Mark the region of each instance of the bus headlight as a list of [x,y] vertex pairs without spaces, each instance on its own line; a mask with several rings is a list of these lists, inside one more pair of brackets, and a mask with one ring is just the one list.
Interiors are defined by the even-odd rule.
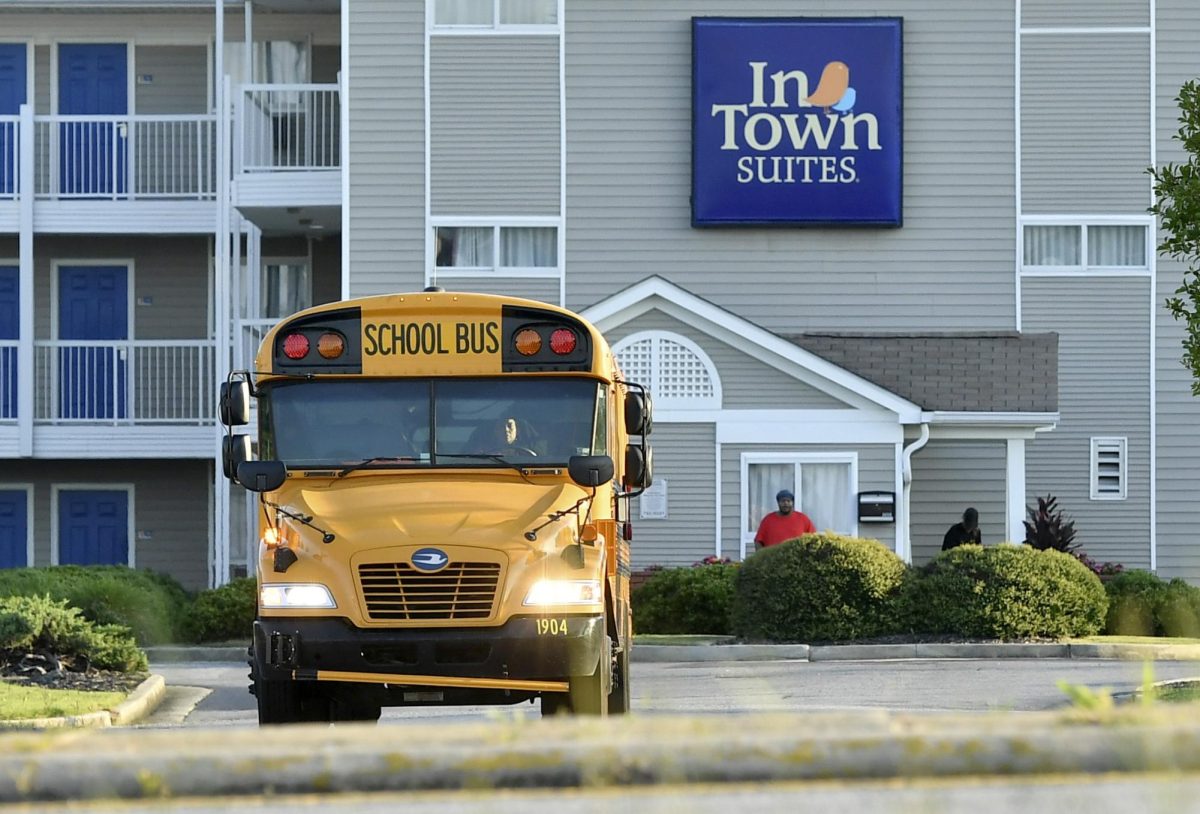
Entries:
[[586,605],[601,603],[603,597],[600,581],[596,580],[542,580],[534,584],[525,599],[523,604],[527,606]]
[[332,609],[337,607],[327,587],[320,584],[267,584],[260,588],[260,607],[280,609],[320,608]]

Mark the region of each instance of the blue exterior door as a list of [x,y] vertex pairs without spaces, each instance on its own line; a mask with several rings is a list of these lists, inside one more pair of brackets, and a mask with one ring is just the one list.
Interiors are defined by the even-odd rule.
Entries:
[[75,341],[59,350],[59,414],[61,418],[92,419],[125,418],[127,414],[126,383],[127,364],[124,348],[91,344],[85,340],[123,340],[128,338],[128,269],[123,266],[60,266],[58,286],[59,308],[59,339]]
[[84,565],[101,564],[129,564],[128,513],[128,492],[121,490],[61,490],[58,494],[58,521],[59,563]]
[[[0,340],[17,340],[19,336],[19,266],[0,266]],[[8,419],[17,418],[17,346],[0,346],[0,418]]]
[[[27,77],[26,45],[0,43],[0,116],[18,115],[20,106],[26,102]],[[10,195],[18,189],[17,176],[18,165],[17,142],[17,123],[3,121],[0,125],[0,195]]]
[[28,536],[28,514],[27,492],[23,490],[0,490],[0,568],[24,567],[29,565],[27,544]]
[[[59,46],[59,115],[103,115],[124,116],[128,111],[127,48],[125,44],[64,44]],[[81,196],[123,194],[126,190],[127,150],[127,125],[116,122],[68,122],[60,124],[60,192]]]

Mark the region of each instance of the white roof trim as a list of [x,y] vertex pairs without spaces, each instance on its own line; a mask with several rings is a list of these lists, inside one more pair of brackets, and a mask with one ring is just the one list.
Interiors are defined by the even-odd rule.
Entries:
[[[762,361],[780,369],[779,360],[793,363],[844,390],[898,415],[901,423],[916,423],[921,420],[922,411],[919,406],[806,350],[775,335],[749,321],[692,294],[659,276],[653,276],[615,294],[583,311],[582,315],[604,333],[654,308],[670,313],[682,311],[695,318],[684,320],[706,333],[736,346],[736,338],[747,340],[760,352],[751,354]],[[839,393],[829,393],[836,398],[845,398]]]
[[934,411],[922,413],[922,423],[941,424],[1006,425],[1033,426],[1050,428],[1060,421],[1060,412],[1027,412],[965,412]]

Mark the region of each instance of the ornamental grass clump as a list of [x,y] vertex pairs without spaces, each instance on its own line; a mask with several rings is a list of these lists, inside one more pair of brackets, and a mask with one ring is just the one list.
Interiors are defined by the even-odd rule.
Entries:
[[1052,549],[1040,550],[1025,546],[1004,544],[997,546],[962,546],[943,553],[922,569],[920,577],[909,586],[908,606],[916,610],[915,626],[923,632],[981,639],[1017,640],[1034,639],[1056,639],[1094,635],[1103,629],[1108,602],[1104,587],[1096,575],[1071,554]]
[[897,555],[878,541],[822,532],[763,549],[746,560],[738,573],[733,610],[733,632],[748,640],[820,642],[854,640],[893,632],[895,625],[895,601],[905,581],[907,567]]

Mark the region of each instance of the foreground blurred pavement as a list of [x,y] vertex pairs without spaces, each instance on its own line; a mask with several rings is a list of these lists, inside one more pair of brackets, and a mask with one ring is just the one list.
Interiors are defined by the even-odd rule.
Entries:
[[230,796],[250,802],[261,795],[502,789],[638,787],[825,780],[956,779],[1006,775],[1035,776],[1114,773],[1186,773],[1200,771],[1200,706],[1157,705],[1086,714],[1075,710],[1053,713],[909,714],[867,712],[756,716],[653,716],[587,720],[500,720],[463,724],[422,724],[401,728],[358,726],[169,731],[94,730],[0,735],[0,802]]

